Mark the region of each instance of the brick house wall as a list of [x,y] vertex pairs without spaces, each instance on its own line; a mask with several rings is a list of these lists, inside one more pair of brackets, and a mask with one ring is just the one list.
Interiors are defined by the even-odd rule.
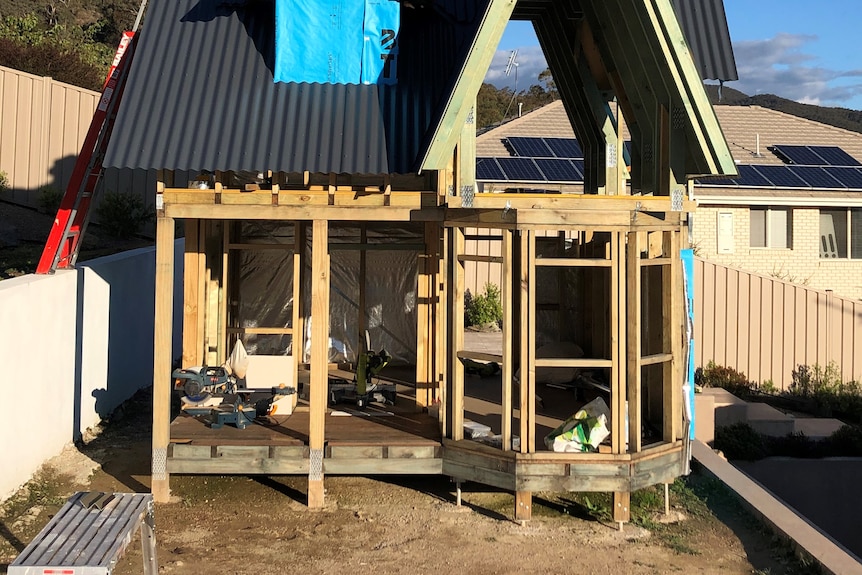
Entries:
[[[717,263],[772,276],[784,280],[824,290],[832,290],[835,295],[855,299],[862,299],[862,259],[821,259],[819,252],[820,231],[819,224],[820,209],[816,207],[792,207],[792,248],[772,248],[750,247],[750,210],[748,206],[729,205],[724,206],[699,206],[691,223],[692,237],[692,246],[698,256]],[[731,253],[718,253],[718,229],[719,213],[732,213],[733,228]]]

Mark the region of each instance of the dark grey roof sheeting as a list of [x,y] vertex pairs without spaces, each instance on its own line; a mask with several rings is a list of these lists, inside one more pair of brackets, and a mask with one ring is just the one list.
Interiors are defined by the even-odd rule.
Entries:
[[151,0],[104,165],[108,167],[191,170],[259,170],[352,173],[405,173],[415,171],[445,104],[489,0],[437,0],[430,8],[402,9],[397,86],[273,83],[272,73],[274,56],[274,4],[267,0]]
[[726,81],[739,80],[725,13],[723,0],[673,0],[674,9],[695,61],[702,78]]
[[[735,61],[727,23],[723,0],[672,0],[674,11],[690,48],[695,62],[702,79],[712,79],[729,81],[738,79]],[[550,5],[559,0],[519,0],[512,18],[520,20],[533,20],[541,16]],[[574,1],[571,7],[578,12],[581,7],[580,1]]]

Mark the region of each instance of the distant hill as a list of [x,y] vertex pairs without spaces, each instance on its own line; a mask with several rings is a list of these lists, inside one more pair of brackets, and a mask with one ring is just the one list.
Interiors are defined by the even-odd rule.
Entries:
[[749,106],[760,106],[826,124],[856,132],[862,133],[862,111],[836,107],[825,107],[801,103],[771,94],[759,94],[755,96],[749,96],[739,91],[725,86],[722,90],[722,100],[718,101],[718,85],[706,85],[706,90],[711,102],[715,104]]

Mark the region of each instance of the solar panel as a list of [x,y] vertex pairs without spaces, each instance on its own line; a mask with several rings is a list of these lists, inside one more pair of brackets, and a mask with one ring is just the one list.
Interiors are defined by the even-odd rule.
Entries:
[[852,189],[862,190],[862,171],[851,167],[826,167],[825,169],[831,176],[835,178],[845,186]]
[[494,158],[482,157],[478,157],[476,163],[476,177],[481,180],[496,181],[502,181],[506,180],[506,176]]
[[776,145],[770,148],[780,159],[786,163],[801,165],[824,165],[824,160],[807,146],[797,145]]
[[505,157],[496,159],[506,176],[508,180],[521,182],[534,181],[545,181],[544,177],[531,158]]
[[750,187],[771,187],[772,183],[767,179],[751,165],[737,165],[739,176],[733,179],[739,186]]
[[695,182],[698,185],[710,186],[723,187],[736,187],[737,185],[736,181],[732,179],[726,178],[707,178],[705,179],[696,179]]
[[545,143],[543,138],[529,137],[508,137],[507,141],[517,156],[529,158],[553,158],[554,154]]
[[767,179],[776,187],[789,188],[806,188],[810,186],[791,171],[788,166],[764,165],[759,165],[754,168]]
[[785,167],[797,176],[814,188],[823,188],[828,189],[842,188],[846,187],[829,174],[823,167],[813,166],[798,166],[792,165]]
[[584,158],[583,150],[576,139],[566,138],[543,138],[546,144],[557,158]]
[[583,181],[585,172],[585,163],[583,159],[576,159],[571,161],[572,164],[575,168],[580,174],[580,179]]
[[547,180],[551,182],[582,182],[582,174],[578,172],[569,159],[559,159],[537,158],[534,161]]
[[810,149],[824,160],[824,165],[839,166],[862,166],[859,162],[842,149],[836,146],[809,146]]

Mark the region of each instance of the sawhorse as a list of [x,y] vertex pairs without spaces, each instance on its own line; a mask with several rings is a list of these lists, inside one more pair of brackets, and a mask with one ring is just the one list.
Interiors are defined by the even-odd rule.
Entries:
[[129,544],[136,529],[141,529],[144,575],[158,575],[155,541],[152,494],[78,492],[69,500],[35,538],[8,567],[8,575],[110,575]]

